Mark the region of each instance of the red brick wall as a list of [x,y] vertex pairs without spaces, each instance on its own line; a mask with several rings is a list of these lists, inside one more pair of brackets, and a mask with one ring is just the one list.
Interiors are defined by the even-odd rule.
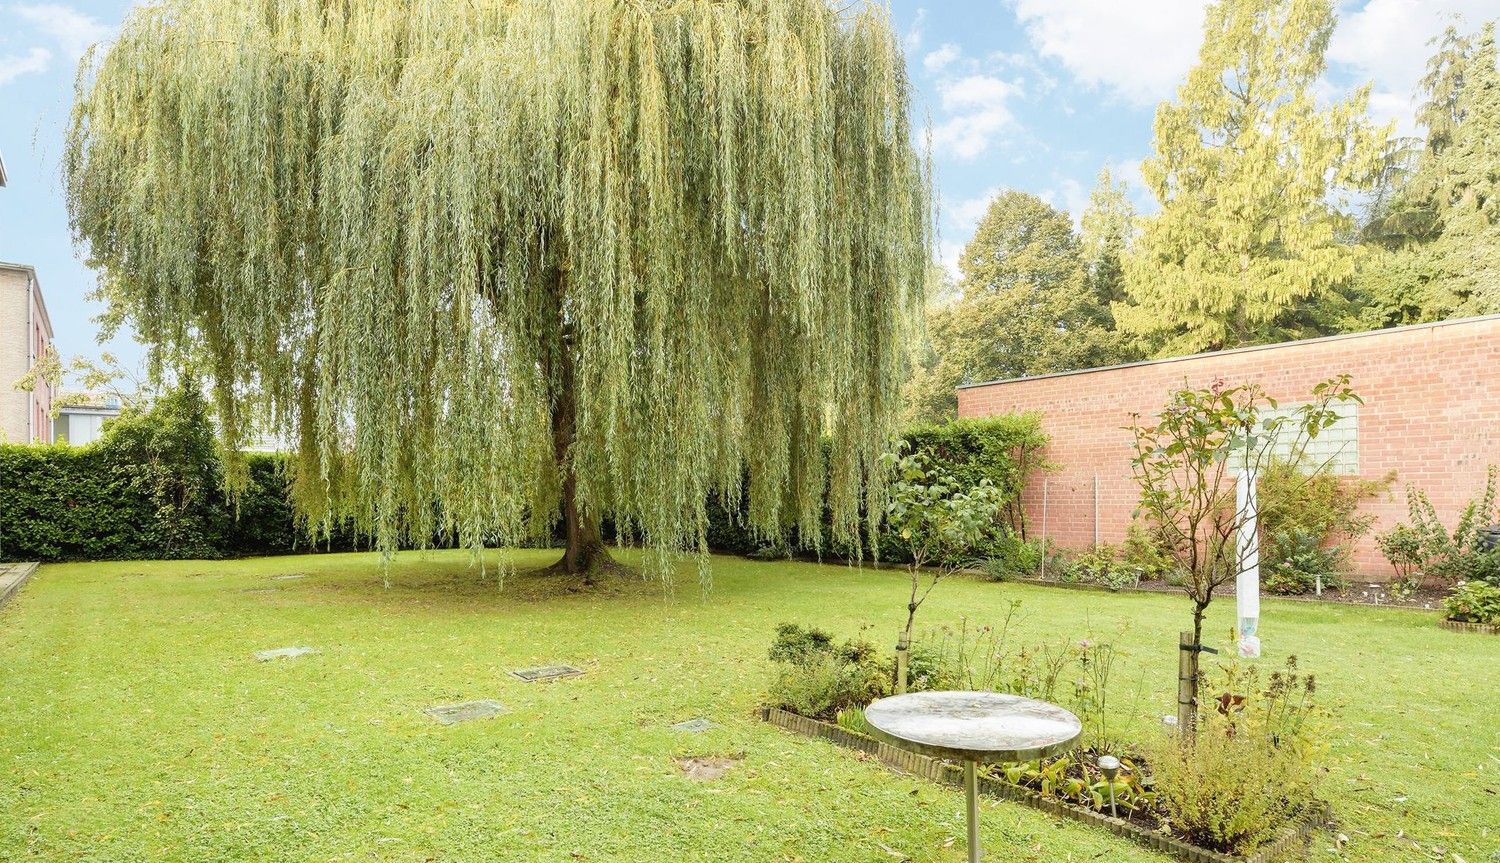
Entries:
[[1024,497],[1033,535],[1044,534],[1064,548],[1085,548],[1094,542],[1096,526],[1095,485],[1097,476],[1097,527],[1099,542],[1122,542],[1138,495],[1129,467],[1130,434],[1124,430],[1133,411],[1148,417],[1162,406],[1172,388],[1206,386],[1219,377],[1229,383],[1258,382],[1283,404],[1304,402],[1315,383],[1346,371],[1365,402],[1358,410],[1359,475],[1374,479],[1396,470],[1397,482],[1390,497],[1366,505],[1378,518],[1374,529],[1355,549],[1354,560],[1361,577],[1384,581],[1394,576],[1372,537],[1405,517],[1404,487],[1410,483],[1425,490],[1450,527],[1458,509],[1483,486],[1487,463],[1500,463],[1500,316],[1479,318],[1135,364],[1128,366],[971,386],[959,390],[960,417],[1038,410],[1052,439],[1047,455],[1061,470],[1030,482]]

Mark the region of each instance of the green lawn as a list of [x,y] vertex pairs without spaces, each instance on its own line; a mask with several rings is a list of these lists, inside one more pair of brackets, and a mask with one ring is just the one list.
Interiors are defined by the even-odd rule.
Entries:
[[[885,769],[844,750],[784,733],[752,719],[767,673],[765,650],[775,623],[792,619],[891,642],[904,612],[902,576],[895,572],[715,558],[711,592],[700,592],[689,563],[673,593],[654,582],[620,582],[580,593],[557,581],[513,576],[500,589],[459,551],[399,557],[385,589],[375,555],[331,555],[220,562],[133,562],[45,566],[0,617],[0,860],[779,861],[960,861],[963,852],[962,795]],[[1327,836],[1310,852],[1311,859],[1491,861],[1500,849],[1500,638],[1439,630],[1435,614],[1266,601],[1262,629],[1270,663],[1296,652],[1338,714],[1327,786],[1351,842],[1338,852]],[[997,619],[1008,599],[1022,600],[1024,640],[1110,636],[1127,652],[1115,677],[1123,690],[1141,689],[1128,718],[1144,730],[1172,709],[1176,633],[1189,619],[1183,597],[1106,594],[956,580],[937,588],[918,625]],[[995,861],[1164,860],[1128,841],[1008,803],[985,806],[982,832]],[[419,713],[428,705],[485,697],[502,700],[513,713],[446,728]],[[671,758],[690,754],[744,755],[718,782],[682,778]],[[556,662],[580,664],[588,675],[550,684],[525,684],[504,675],[511,668]],[[254,650],[311,645],[318,655],[258,664]],[[700,715],[720,725],[703,735],[669,731],[668,724]],[[1218,606],[1211,631],[1228,631],[1233,601]],[[549,561],[555,552],[519,552],[522,566]]]

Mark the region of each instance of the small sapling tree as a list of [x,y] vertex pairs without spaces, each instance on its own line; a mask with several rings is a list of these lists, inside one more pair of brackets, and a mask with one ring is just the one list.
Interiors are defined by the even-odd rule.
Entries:
[[1306,458],[1308,444],[1338,419],[1337,405],[1362,402],[1351,388],[1349,375],[1341,375],[1314,386],[1309,401],[1289,411],[1278,411],[1278,403],[1257,383],[1228,386],[1221,380],[1206,388],[1186,388],[1173,392],[1163,411],[1148,424],[1136,413],[1127,429],[1133,435],[1133,476],[1141,491],[1137,515],[1160,527],[1162,541],[1185,575],[1183,589],[1193,602],[1193,627],[1189,644],[1186,638],[1181,648],[1188,653],[1182,676],[1188,691],[1180,693],[1179,722],[1188,730],[1196,722],[1203,619],[1217,589],[1234,581],[1245,564],[1237,538],[1240,525],[1252,514],[1249,501],[1242,505],[1236,499],[1236,475],[1247,470],[1253,477],[1275,457],[1301,466],[1303,482],[1326,471],[1333,456],[1313,464]]
[[889,453],[881,458],[893,473],[885,516],[885,526],[909,548],[911,559],[907,567],[910,580],[910,596],[907,608],[907,618],[897,646],[897,693],[907,690],[908,658],[916,612],[941,580],[978,561],[974,551],[1002,534],[1005,494],[987,478],[967,489],[948,472],[933,466],[923,452],[911,454]]

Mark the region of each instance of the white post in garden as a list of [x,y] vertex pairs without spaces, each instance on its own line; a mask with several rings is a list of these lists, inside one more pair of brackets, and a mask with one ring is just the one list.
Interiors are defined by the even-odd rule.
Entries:
[[1259,563],[1258,508],[1255,470],[1248,467],[1238,473],[1236,495],[1236,512],[1240,514],[1237,536],[1237,557],[1240,567],[1236,581],[1237,618],[1239,638],[1239,655],[1244,658],[1259,658],[1261,651],[1260,639],[1256,636],[1259,614]]

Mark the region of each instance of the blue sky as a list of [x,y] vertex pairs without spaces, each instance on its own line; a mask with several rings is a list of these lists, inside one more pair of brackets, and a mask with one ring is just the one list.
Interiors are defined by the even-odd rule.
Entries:
[[[1154,205],[1138,184],[1138,164],[1149,152],[1154,105],[1169,98],[1196,56],[1204,0],[891,0],[892,13],[904,37],[922,112],[931,118],[941,209],[941,257],[952,263],[993,193],[1008,187],[1036,193],[1077,216],[1102,165],[1130,181],[1138,206],[1147,211]],[[101,348],[91,319],[101,308],[86,299],[95,282],[72,248],[58,177],[58,159],[77,57],[89,43],[109,37],[132,4],[129,0],[80,0],[74,3],[0,2],[0,145],[10,182],[0,193],[0,259],[36,266],[63,355],[95,356],[107,348],[132,367],[143,353],[127,335]],[[1370,115],[1378,121],[1396,120],[1400,132],[1412,133],[1412,92],[1429,51],[1425,43],[1456,12],[1472,25],[1500,15],[1500,0],[1343,0],[1329,55],[1331,67],[1321,95],[1334,99],[1367,80],[1374,84]]]

